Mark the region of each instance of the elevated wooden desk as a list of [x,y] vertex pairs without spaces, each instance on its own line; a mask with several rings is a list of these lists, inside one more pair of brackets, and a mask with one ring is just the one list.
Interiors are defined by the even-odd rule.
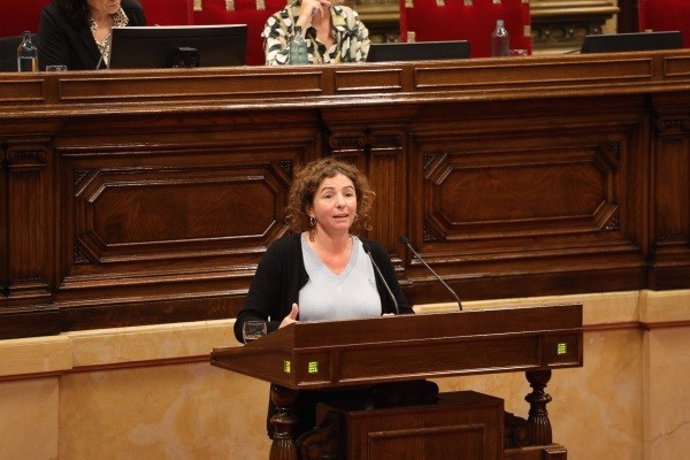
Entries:
[[68,330],[233,317],[242,305],[254,269],[266,246],[285,232],[283,207],[294,170],[302,163],[328,154],[357,163],[368,175],[377,194],[370,237],[384,244],[391,254],[405,292],[414,304],[449,300],[447,293],[397,240],[404,233],[428,262],[467,300],[608,291],[690,288],[690,50],[609,55],[534,56],[499,59],[278,68],[244,68],[0,74],[0,283],[0,338],[53,334]]
[[[545,407],[551,398],[543,392],[553,369],[583,366],[582,319],[581,304],[544,307],[467,311],[445,314],[412,315],[350,321],[298,323],[279,330],[246,346],[215,349],[210,364],[279,385],[280,399],[290,400],[290,390],[315,389],[329,389],[356,385],[483,373],[525,371],[534,390],[527,398],[531,405],[527,426],[532,445],[548,446],[552,443],[550,422]],[[274,453],[292,450],[289,421],[281,420],[274,441]]]

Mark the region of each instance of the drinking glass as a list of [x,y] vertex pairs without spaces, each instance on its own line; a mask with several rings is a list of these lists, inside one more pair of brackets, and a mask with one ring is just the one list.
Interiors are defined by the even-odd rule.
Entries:
[[266,335],[267,333],[267,325],[265,321],[244,321],[242,328],[242,332],[243,342],[246,344],[254,341]]

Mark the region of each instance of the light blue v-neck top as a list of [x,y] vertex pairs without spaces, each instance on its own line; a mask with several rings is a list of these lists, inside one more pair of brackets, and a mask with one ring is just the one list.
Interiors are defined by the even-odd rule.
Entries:
[[371,261],[365,252],[360,239],[353,236],[352,252],[348,263],[343,272],[337,275],[327,268],[314,252],[306,239],[306,232],[302,236],[302,255],[309,280],[299,293],[299,321],[337,320],[376,317],[381,315],[382,309],[381,301],[376,286],[376,280],[374,271]]

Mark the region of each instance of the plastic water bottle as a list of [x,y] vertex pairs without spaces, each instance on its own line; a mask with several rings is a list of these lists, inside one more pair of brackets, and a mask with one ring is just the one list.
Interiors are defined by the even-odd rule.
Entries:
[[290,42],[289,51],[289,63],[292,65],[301,65],[308,64],[308,57],[307,42],[302,32],[302,28],[299,26],[295,26],[294,30],[294,34]]
[[510,56],[510,45],[509,34],[505,27],[503,19],[497,19],[496,26],[491,36],[491,56]]
[[23,39],[17,50],[17,67],[19,72],[23,72],[38,71],[38,50],[32,39],[30,31],[23,31]]

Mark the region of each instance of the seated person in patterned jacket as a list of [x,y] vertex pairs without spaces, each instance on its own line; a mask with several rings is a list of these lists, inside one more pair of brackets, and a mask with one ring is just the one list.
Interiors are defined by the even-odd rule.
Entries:
[[301,27],[308,44],[308,61],[314,64],[355,62],[366,61],[370,43],[368,30],[355,11],[345,5],[336,5],[328,0],[290,0],[285,8],[277,12],[268,19],[262,34],[267,65],[280,65],[289,63],[288,49],[296,25]]

